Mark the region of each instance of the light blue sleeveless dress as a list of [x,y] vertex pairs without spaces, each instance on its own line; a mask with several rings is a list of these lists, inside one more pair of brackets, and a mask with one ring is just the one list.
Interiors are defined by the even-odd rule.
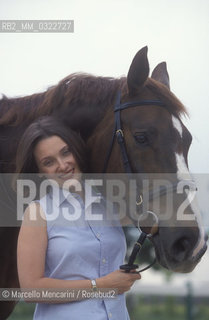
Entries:
[[[106,275],[118,269],[120,265],[124,263],[124,259],[126,251],[126,243],[124,234],[122,228],[113,220],[107,218],[106,201],[99,195],[95,195],[94,199],[85,199],[85,204],[78,194],[68,193],[58,188],[55,194],[50,193],[39,200],[40,204],[46,215],[47,221],[48,244],[45,263],[45,277],[70,280],[95,279]],[[73,302],[57,304],[37,303],[34,316],[35,320],[115,320],[128,320],[129,316],[127,311],[124,293],[113,299],[87,299]]]

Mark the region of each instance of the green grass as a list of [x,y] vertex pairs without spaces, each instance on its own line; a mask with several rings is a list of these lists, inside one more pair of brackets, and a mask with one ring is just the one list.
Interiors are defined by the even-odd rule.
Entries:
[[[149,297],[149,298],[141,296],[134,296],[132,300],[130,297],[127,297],[127,302],[130,316],[131,320],[187,320],[187,310],[186,305],[184,300],[180,301],[176,298],[171,296],[166,297],[163,301],[158,299],[157,297]],[[35,304],[29,303],[27,304],[21,300],[16,306],[12,314],[7,320],[32,320],[35,307]],[[203,303],[199,302],[192,305],[193,306],[192,313],[193,311],[193,316],[192,320],[209,320],[209,307],[207,303]]]
[[149,301],[141,296],[134,299],[134,304],[132,303],[128,307],[131,320],[169,320],[185,320],[189,319],[196,320],[209,320],[209,306],[205,304],[197,303],[192,304],[192,318],[188,318],[188,311],[187,306],[184,300],[180,302],[174,297],[170,296],[166,297],[163,301],[159,301],[156,297],[149,297]]
[[16,306],[13,312],[7,320],[31,320],[33,319],[33,315],[35,307],[35,304],[33,303],[26,303],[22,301],[20,301]]

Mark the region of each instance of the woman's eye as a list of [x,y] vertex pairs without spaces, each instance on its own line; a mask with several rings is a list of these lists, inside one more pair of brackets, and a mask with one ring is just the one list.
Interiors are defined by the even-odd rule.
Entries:
[[138,133],[134,135],[135,140],[140,144],[145,145],[149,144],[148,143],[148,139],[146,133]]
[[68,155],[72,152],[68,149],[67,149],[63,151],[63,155]]
[[47,167],[51,165],[52,165],[53,161],[52,160],[48,160],[44,162],[43,165]]

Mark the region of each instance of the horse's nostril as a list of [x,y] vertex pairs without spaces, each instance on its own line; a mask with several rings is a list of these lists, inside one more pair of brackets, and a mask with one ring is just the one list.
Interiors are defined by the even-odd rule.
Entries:
[[208,240],[208,236],[209,235],[205,234],[205,242],[209,241]]
[[178,239],[173,245],[171,249],[172,250],[172,254],[176,262],[181,262],[185,260],[187,256],[190,251],[191,247],[189,240],[186,238],[180,238],[182,239]]

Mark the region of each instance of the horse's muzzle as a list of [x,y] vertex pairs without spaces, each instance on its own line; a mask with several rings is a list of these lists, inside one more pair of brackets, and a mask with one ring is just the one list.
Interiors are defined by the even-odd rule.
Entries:
[[[207,249],[207,241],[208,237],[206,236],[200,241],[194,240],[195,236],[193,235],[196,233],[194,229],[192,230],[190,229],[186,234],[184,229],[184,234],[182,233],[183,229],[176,227],[178,228],[159,228],[159,232],[155,235],[151,241],[153,242],[158,262],[164,267],[170,270],[175,272],[186,273],[191,272],[197,265]],[[193,254],[195,251],[195,255]]]

